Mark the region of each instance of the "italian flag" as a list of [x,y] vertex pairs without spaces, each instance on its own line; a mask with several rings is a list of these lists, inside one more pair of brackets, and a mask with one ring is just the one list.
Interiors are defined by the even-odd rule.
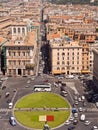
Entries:
[[54,121],[54,116],[52,115],[40,115],[39,117],[39,121]]

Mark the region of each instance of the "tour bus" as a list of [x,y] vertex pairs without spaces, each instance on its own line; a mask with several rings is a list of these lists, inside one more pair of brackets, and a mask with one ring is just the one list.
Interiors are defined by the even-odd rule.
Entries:
[[43,91],[50,92],[51,90],[51,84],[42,84],[40,85],[34,85],[33,89],[35,93],[37,90],[38,92]]

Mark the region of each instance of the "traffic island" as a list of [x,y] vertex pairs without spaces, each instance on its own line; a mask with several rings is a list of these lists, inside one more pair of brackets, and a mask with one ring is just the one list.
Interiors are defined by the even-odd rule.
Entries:
[[70,111],[70,105],[67,100],[66,100],[62,97],[59,95],[53,93],[45,92],[37,92],[28,95],[20,99],[16,104],[14,108],[14,114],[16,118],[17,121],[23,125],[30,128],[38,129],[42,129],[46,121],[50,127],[51,128],[55,128],[59,126],[65,122],[69,117],[71,112]]

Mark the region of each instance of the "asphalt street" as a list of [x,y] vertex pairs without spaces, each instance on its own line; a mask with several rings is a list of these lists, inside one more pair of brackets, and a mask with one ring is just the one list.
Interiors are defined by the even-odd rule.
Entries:
[[[7,86],[6,87],[4,90],[0,89],[1,98],[0,99],[0,126],[1,126],[0,130],[32,130],[29,128],[27,128],[23,126],[17,122],[17,125],[14,127],[11,126],[9,122],[9,116],[12,115],[13,110],[12,109],[8,109],[8,100],[12,101],[14,104],[22,97],[28,94],[33,93],[33,87],[35,84],[39,84],[39,83],[43,82],[48,79],[48,82],[52,84],[52,88],[52,92],[59,94],[60,94],[60,87],[55,87],[53,84],[54,82],[58,80],[56,77],[54,77],[47,75],[40,75],[42,76],[37,76],[33,81],[29,78],[31,77],[9,77],[8,80],[4,81],[3,85]],[[81,113],[85,113],[86,117],[87,120],[91,121],[91,124],[87,126],[82,121],[81,123],[80,119],[77,125],[75,125],[75,130],[91,130],[91,127],[94,125],[98,124],[98,110],[95,106],[95,105],[86,101],[86,105],[87,104],[84,108],[84,112],[79,112],[79,118],[81,114]],[[80,81],[78,80],[72,80],[62,79],[63,82],[66,82],[66,91],[68,92],[68,96],[67,97],[63,97],[65,98],[69,101],[72,106],[73,106],[74,102],[74,91],[77,91],[82,97],[83,91],[83,87]],[[70,123],[72,124],[68,125],[63,124],[57,128],[54,129],[56,130],[67,130],[68,127],[74,123]],[[75,106],[76,108],[83,107],[83,105],[80,101],[79,104]],[[5,97],[6,92],[8,92],[10,93],[9,97]],[[28,82],[29,80],[29,84]]]

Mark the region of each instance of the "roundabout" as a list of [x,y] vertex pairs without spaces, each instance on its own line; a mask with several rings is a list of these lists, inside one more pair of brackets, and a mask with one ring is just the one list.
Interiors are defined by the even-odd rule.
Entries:
[[61,96],[54,93],[44,92],[38,92],[34,93],[27,95],[23,97],[18,101],[16,103],[14,107],[14,112],[13,110],[16,120],[25,127],[28,127],[34,129],[42,129],[46,121],[50,128],[54,128],[58,127],[64,123],[69,117],[71,112],[70,111],[70,105],[67,100],[66,100],[62,97]]

